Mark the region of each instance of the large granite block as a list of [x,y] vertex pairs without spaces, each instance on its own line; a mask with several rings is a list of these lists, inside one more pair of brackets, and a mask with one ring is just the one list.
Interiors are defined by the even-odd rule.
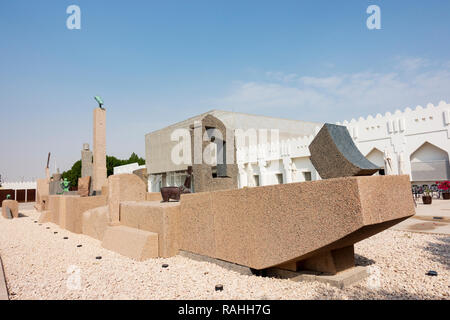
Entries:
[[354,143],[346,127],[326,123],[319,132],[309,146],[310,154],[310,159],[312,163],[322,179],[336,178],[340,177],[355,176],[372,175],[381,169],[365,158],[361,153]]
[[99,240],[103,240],[104,234],[108,226],[110,221],[109,217],[108,206],[103,206],[95,208],[83,212],[82,217],[82,233],[89,236]]
[[81,198],[82,197],[86,197],[90,195],[91,176],[87,176],[78,179],[78,189],[77,191]]
[[49,181],[46,179],[37,179],[36,181],[37,185],[36,196],[36,208],[38,211],[45,210],[48,208],[49,185]]
[[48,209],[50,212],[50,220],[51,222],[59,225],[59,221],[60,211],[62,210],[62,206],[61,204],[63,195],[50,195],[48,201]]
[[103,206],[106,206],[106,197],[104,196],[81,197],[77,196],[64,196],[63,200],[63,204],[64,208],[60,212],[60,216],[59,223],[61,227],[65,229],[74,233],[82,233],[82,227],[83,213],[91,209]]
[[179,249],[228,261],[256,269],[263,269],[276,266],[289,265],[293,268],[319,266],[332,261],[330,269],[325,271],[333,273],[352,263],[347,254],[355,243],[381,231],[413,215],[415,211],[408,176],[375,176],[373,177],[350,177],[298,183],[183,195],[181,199],[180,228],[181,240]]
[[131,174],[119,174],[117,175],[113,175],[108,178],[108,201],[109,213],[112,225],[120,225],[120,202],[125,201],[146,201],[146,185],[137,175]]
[[106,196],[82,197],[75,195],[51,195],[49,201],[49,208],[50,214],[45,213],[45,219],[42,213],[42,219],[49,220],[53,223],[57,224],[62,228],[75,233],[82,233],[82,214],[87,210],[106,205]]
[[138,261],[143,261],[152,258],[158,258],[158,234],[124,226],[109,226],[106,230],[103,238],[102,245],[105,248],[116,252],[120,254]]
[[179,248],[179,224],[178,224],[180,209],[180,202],[161,203],[157,201],[150,202],[150,201],[141,202],[129,201],[121,202],[120,209],[120,224],[126,226],[157,233],[159,241],[159,253],[160,257],[170,257],[178,254]]
[[205,193],[183,194],[181,196],[180,217],[179,221],[180,235],[180,249],[191,252],[214,257],[216,251],[215,244],[214,221],[214,216],[212,208],[211,193],[209,192],[203,192]]

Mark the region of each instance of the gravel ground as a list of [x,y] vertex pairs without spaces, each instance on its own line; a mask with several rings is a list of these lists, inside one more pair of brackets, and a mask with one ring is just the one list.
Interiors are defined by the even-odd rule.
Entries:
[[[450,297],[450,236],[434,235],[388,230],[356,244],[355,249],[358,265],[368,266],[372,276],[346,289],[338,289],[321,283],[295,282],[289,280],[242,275],[211,263],[195,261],[181,256],[165,259],[154,259],[144,262],[137,262],[102,248],[100,242],[87,236],[70,233],[50,223],[40,225],[34,222],[40,214],[32,210],[21,210],[26,217],[10,220],[0,218],[0,253],[4,266],[11,299],[446,299]],[[424,275],[429,270],[438,271],[438,277]],[[222,284],[225,289],[219,293],[215,291],[215,284]],[[168,264],[169,268],[161,268],[164,263]]]

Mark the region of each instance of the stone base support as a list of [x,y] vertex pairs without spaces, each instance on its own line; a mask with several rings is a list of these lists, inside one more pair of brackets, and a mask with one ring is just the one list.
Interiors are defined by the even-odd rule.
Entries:
[[138,261],[143,261],[152,258],[158,258],[158,234],[151,232],[123,226],[117,226],[115,227],[108,227],[105,232],[102,244],[105,249],[111,250],[120,254]]

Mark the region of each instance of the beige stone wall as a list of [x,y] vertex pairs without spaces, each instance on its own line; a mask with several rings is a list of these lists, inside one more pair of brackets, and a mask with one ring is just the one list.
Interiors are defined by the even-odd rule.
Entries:
[[108,201],[109,213],[112,225],[116,225],[120,224],[120,202],[125,201],[145,201],[147,192],[146,191],[146,185],[137,175],[131,174],[121,174],[117,175],[113,175],[108,178]]
[[82,215],[82,233],[91,237],[99,240],[103,240],[104,234],[109,224],[110,220],[108,210],[108,206],[103,206],[85,211]]
[[65,207],[63,211],[61,211],[60,222],[61,227],[74,233],[82,233],[82,227],[83,213],[91,209],[107,205],[106,204],[106,196],[94,196],[92,197],[66,197],[64,203]]
[[162,201],[162,197],[160,192],[148,192],[146,195],[146,200],[149,201]]
[[81,197],[77,195],[51,195],[49,199],[49,209],[50,215],[46,212],[41,213],[42,221],[47,220],[58,225],[62,228],[75,233],[82,233],[82,216],[84,212],[90,209],[106,205],[106,196],[85,197]]
[[1,206],[2,204],[2,215],[5,219],[7,216],[6,211],[6,207],[10,209],[13,216],[13,218],[18,218],[19,214],[18,206],[18,202],[14,200],[3,200]]
[[103,247],[138,261],[143,261],[152,258],[158,258],[158,234],[124,226],[110,226],[106,229],[102,244]]
[[51,222],[59,225],[59,221],[60,209],[61,206],[60,201],[63,196],[61,195],[51,195],[49,196],[48,205],[48,209],[50,212],[50,220]]
[[126,201],[121,203],[120,210],[120,223],[126,226],[153,232],[158,234],[159,242],[159,257],[170,257],[178,254],[179,248],[179,225],[178,223],[180,211],[180,204],[175,202],[165,203],[160,203],[159,201],[145,202]]
[[49,190],[49,180],[47,179],[37,179],[36,182],[37,186],[36,193],[36,207],[38,211],[45,210],[47,209],[48,205],[47,200],[48,202]]

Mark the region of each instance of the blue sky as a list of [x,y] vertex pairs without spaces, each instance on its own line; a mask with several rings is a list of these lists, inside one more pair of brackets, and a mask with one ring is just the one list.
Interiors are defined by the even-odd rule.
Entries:
[[[0,173],[5,180],[32,179],[43,176],[47,152],[52,151],[52,170],[55,165],[63,171],[79,158],[83,142],[92,143],[92,111],[96,105],[93,95],[103,96],[107,110],[107,154],[124,158],[135,152],[144,157],[144,134],[211,109],[220,109],[311,121],[333,122],[433,103],[450,99],[450,2],[445,0],[415,1],[365,1],[361,0],[323,1],[231,1],[118,1],[67,1],[63,0],[45,1],[0,0],[0,108],[1,112]],[[66,29],[66,8],[73,3],[81,7],[81,30]],[[373,3],[381,8],[381,30],[368,30],[366,9]]]

